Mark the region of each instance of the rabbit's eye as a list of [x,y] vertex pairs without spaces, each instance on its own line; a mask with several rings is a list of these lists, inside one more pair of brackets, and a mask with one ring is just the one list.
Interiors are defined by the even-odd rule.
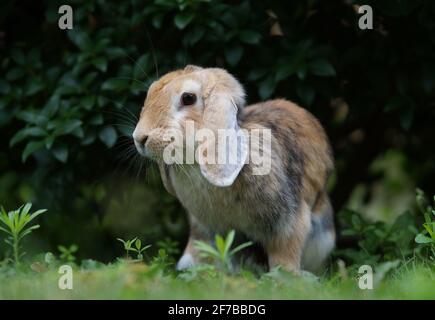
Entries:
[[184,106],[189,106],[195,104],[195,103],[197,99],[196,95],[194,93],[190,93],[186,92],[182,94],[181,99],[181,104]]

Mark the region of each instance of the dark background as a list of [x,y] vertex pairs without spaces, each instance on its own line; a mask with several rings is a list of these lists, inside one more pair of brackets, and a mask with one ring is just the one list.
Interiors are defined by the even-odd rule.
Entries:
[[[0,204],[11,210],[28,201],[38,208],[47,208],[49,212],[40,218],[41,229],[32,236],[32,250],[56,250],[57,245],[78,244],[80,258],[90,257],[108,261],[123,252],[115,237],[128,238],[138,236],[147,244],[167,238],[177,240],[181,248],[188,234],[183,210],[174,198],[164,191],[156,167],[136,157],[130,136],[150,83],[159,75],[187,64],[223,67],[238,78],[246,88],[249,104],[277,96],[295,101],[315,114],[326,128],[334,149],[337,169],[330,182],[330,188],[339,226],[346,220],[346,208],[358,210],[369,219],[390,221],[413,205],[414,188],[419,187],[431,195],[435,194],[435,98],[435,2],[414,0],[392,1],[208,1],[204,0],[108,1],[18,1],[2,0],[0,11]],[[71,4],[74,14],[74,29],[69,31],[58,29],[58,7],[63,4]],[[374,30],[359,30],[357,7],[363,4],[371,4],[374,15]],[[339,238],[339,248],[354,245]],[[0,244],[0,259],[7,251]]]

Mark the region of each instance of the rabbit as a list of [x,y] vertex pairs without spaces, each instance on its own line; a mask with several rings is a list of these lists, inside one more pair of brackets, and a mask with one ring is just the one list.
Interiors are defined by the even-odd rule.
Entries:
[[[157,162],[165,189],[179,200],[187,212],[190,229],[190,234],[184,252],[175,267],[180,270],[192,267],[202,260],[194,244],[196,240],[211,242],[216,233],[223,234],[233,229],[264,248],[269,269],[280,266],[285,270],[298,274],[304,271],[319,272],[335,245],[335,233],[333,211],[326,189],[327,179],[334,167],[332,150],[325,132],[318,120],[306,110],[287,100],[278,99],[245,106],[245,92],[239,81],[225,70],[220,68],[206,68],[190,65],[182,69],[170,72],[154,82],[150,86],[133,135],[135,146],[140,154]],[[237,132],[241,130],[264,129],[271,131],[271,166],[269,174],[253,175],[253,165],[241,157],[237,157],[237,163],[225,164],[198,163],[188,164],[166,164],[162,155],[170,142],[164,138],[164,132],[171,129],[185,129],[187,120],[193,121],[195,128],[206,128],[215,132],[221,129],[231,129]],[[246,144],[246,140],[238,146],[237,155],[242,154],[241,150]]]

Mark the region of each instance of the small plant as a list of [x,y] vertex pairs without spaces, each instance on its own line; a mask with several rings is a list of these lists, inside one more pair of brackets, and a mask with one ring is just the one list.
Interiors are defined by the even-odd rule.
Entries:
[[432,205],[430,205],[423,191],[417,188],[417,203],[420,211],[424,217],[423,230],[417,234],[415,238],[415,242],[419,244],[430,248],[432,259],[435,259],[435,196],[434,196]]
[[0,226],[0,231],[5,232],[8,236],[4,241],[12,248],[13,254],[13,261],[17,267],[20,263],[20,259],[26,252],[20,252],[20,243],[23,238],[34,230],[39,228],[39,225],[29,225],[35,218],[46,211],[46,209],[37,210],[36,212],[30,213],[32,205],[31,203],[27,203],[14,211],[6,212],[4,208],[1,206],[0,218],[0,222],[2,222],[4,226]]
[[73,244],[68,247],[62,246],[64,245],[59,245],[58,248],[60,255],[61,260],[68,262],[73,262],[77,259],[76,258],[74,254],[78,251],[78,246],[74,244]]
[[157,255],[152,259],[153,264],[158,265],[163,269],[169,269],[173,270],[173,268],[169,268],[170,266],[175,264],[176,260],[175,258],[179,253],[180,251],[178,247],[178,242],[167,237],[162,240],[157,241],[158,250]]
[[130,240],[125,240],[118,238],[116,239],[119,241],[123,243],[124,249],[126,252],[126,258],[129,259],[129,252],[133,252],[137,253],[137,260],[143,260],[143,255],[142,253],[147,249],[151,247],[151,245],[149,245],[142,247],[142,245],[141,240],[136,237]]
[[194,245],[200,252],[202,256],[213,259],[218,261],[222,267],[226,268],[228,271],[232,271],[233,267],[231,262],[232,258],[235,254],[243,249],[252,245],[252,242],[246,242],[239,245],[231,250],[231,247],[234,241],[235,235],[235,231],[231,230],[227,235],[225,239],[220,235],[217,234],[215,237],[215,247],[204,242],[200,241],[195,241]]
[[165,239],[158,241],[157,244],[158,248],[161,249],[165,250],[165,251],[168,255],[172,257],[178,255],[180,251],[178,247],[178,242],[173,240],[169,238],[165,238]]

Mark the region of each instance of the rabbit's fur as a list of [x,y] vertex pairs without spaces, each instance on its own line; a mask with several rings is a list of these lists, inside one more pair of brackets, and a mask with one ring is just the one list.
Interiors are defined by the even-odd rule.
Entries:
[[[198,253],[193,244],[195,240],[211,241],[216,233],[225,234],[232,229],[261,245],[266,253],[269,267],[280,265],[286,269],[298,273],[301,269],[318,271],[334,246],[335,238],[332,208],[325,188],[328,177],[333,168],[333,156],[327,137],[321,125],[312,114],[291,102],[284,100],[273,100],[244,107],[244,90],[237,80],[223,69],[188,66],[184,69],[168,73],[151,85],[133,136],[139,152],[156,160],[159,166],[163,182],[167,190],[177,198],[188,212],[190,225],[190,236],[184,253],[177,265],[180,270],[193,265],[199,261]],[[270,129],[272,134],[271,147],[271,172],[266,175],[253,175],[252,165],[247,163],[230,167],[195,164],[187,165],[166,165],[162,159],[162,150],[168,144],[162,137],[162,130],[170,128],[184,129],[185,120],[194,120],[195,127],[216,130],[222,128],[247,129]],[[198,97],[194,106],[179,107],[180,95],[186,91],[195,93]],[[146,144],[142,145],[146,135]]]

